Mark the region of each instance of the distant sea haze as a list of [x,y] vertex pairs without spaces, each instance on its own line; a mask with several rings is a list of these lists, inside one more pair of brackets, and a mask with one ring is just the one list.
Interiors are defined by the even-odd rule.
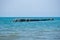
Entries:
[[[60,17],[0,17],[0,40],[60,40]],[[25,22],[13,22],[14,20],[19,19],[48,19],[49,18],[53,18],[55,20],[51,21],[39,21]]]

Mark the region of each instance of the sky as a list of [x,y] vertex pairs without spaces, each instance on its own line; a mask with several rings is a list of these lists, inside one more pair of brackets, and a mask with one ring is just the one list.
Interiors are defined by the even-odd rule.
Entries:
[[60,17],[60,0],[0,0],[0,17]]

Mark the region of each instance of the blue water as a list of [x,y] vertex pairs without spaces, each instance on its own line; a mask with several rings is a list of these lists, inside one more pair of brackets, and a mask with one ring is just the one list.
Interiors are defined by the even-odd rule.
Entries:
[[[0,40],[60,40],[60,17],[0,17]],[[17,19],[21,19],[19,18],[29,19],[27,18],[32,19],[36,19],[49,18],[54,18],[54,20],[52,21],[43,21],[29,22],[13,22],[13,20]]]

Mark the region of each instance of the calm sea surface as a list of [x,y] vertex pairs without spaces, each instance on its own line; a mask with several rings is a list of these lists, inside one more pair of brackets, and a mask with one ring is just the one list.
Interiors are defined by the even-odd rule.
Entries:
[[[0,17],[0,40],[60,40],[60,17]],[[21,19],[19,18],[29,19],[27,18],[32,19],[36,19],[49,18],[54,18],[54,20],[52,21],[43,21],[29,22],[12,22],[16,19]]]

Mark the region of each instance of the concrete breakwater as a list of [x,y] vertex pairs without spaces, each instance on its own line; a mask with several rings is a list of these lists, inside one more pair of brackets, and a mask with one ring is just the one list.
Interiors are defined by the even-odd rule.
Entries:
[[46,19],[16,19],[12,21],[17,22],[26,22],[37,21],[53,21],[55,19],[53,18],[48,18]]

